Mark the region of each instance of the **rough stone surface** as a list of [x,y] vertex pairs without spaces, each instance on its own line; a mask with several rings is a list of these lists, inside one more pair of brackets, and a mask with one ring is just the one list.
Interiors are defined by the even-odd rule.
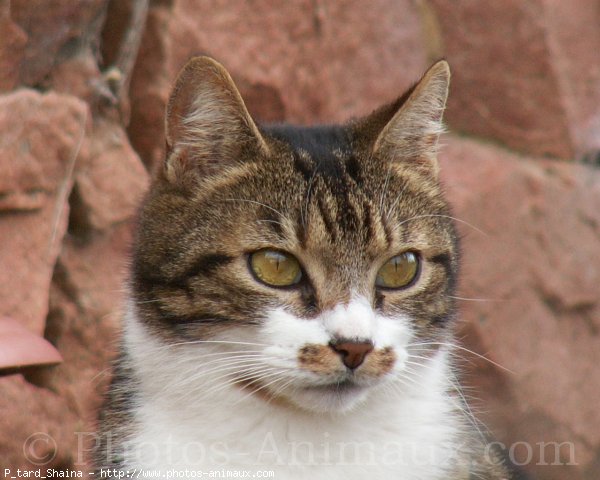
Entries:
[[[77,422],[65,426],[64,430],[83,442],[76,450],[67,450],[73,460],[70,464],[86,471],[87,454],[94,439],[96,414],[109,379],[109,362],[117,353],[126,273],[126,261],[131,240],[131,225],[124,224],[95,235],[92,241],[86,241],[71,235],[65,240],[52,283],[45,336],[63,353],[64,362],[51,369],[38,369],[27,375],[27,380],[38,387],[54,392],[62,399]],[[87,432],[78,437],[74,432]]]
[[74,464],[77,460],[77,437],[73,432],[80,431],[81,425],[78,416],[68,408],[64,398],[49,390],[37,387],[26,381],[23,376],[15,375],[0,377],[0,432],[1,436],[0,447],[0,457],[2,461],[2,469],[9,468],[15,473],[17,468],[31,470],[43,467],[61,469]]
[[13,21],[26,32],[28,38],[23,59],[20,65],[19,77],[22,84],[29,86],[44,85],[47,77],[56,65],[78,52],[82,45],[97,44],[105,13],[109,0],[87,0],[75,2],[71,0],[52,0],[51,5],[45,0],[11,0],[10,5],[10,11]]
[[[99,396],[107,381],[107,363],[117,344],[132,217],[149,179],[140,159],[152,169],[162,162],[164,105],[176,73],[191,55],[212,54],[230,70],[251,111],[260,122],[333,122],[360,115],[397,96],[422,73],[430,61],[445,54],[454,71],[447,119],[452,129],[487,141],[449,136],[442,152],[442,173],[464,239],[461,334],[465,346],[513,372],[459,349],[471,397],[480,398],[474,409],[500,442],[512,447],[517,461],[527,460],[526,441],[534,449],[526,467],[540,480],[596,480],[600,469],[600,420],[597,406],[600,315],[600,170],[569,161],[584,156],[592,163],[600,163],[600,5],[597,0],[535,0],[496,2],[429,0],[325,1],[256,2],[153,0],[127,98],[115,99],[105,79],[128,25],[129,3],[104,0],[51,0],[0,0],[0,134],[0,315],[9,316],[55,345],[65,360],[60,366],[32,369],[0,378],[0,452],[3,468],[35,468],[35,459],[49,460],[45,467],[86,469],[86,452],[93,435],[76,436],[93,428]],[[560,443],[558,463],[573,461],[578,465],[534,465],[556,461],[551,443],[540,458],[540,442]],[[37,432],[48,433],[56,443],[40,438],[29,451],[26,439]],[[47,93],[19,90],[30,85]]]
[[[600,246],[600,171],[589,167],[521,157],[475,141],[449,138],[441,156],[443,177],[464,237],[463,248],[464,268],[461,292],[465,342],[468,347],[509,369],[510,373],[467,353],[461,354],[471,365],[468,376],[477,387],[477,396],[482,396],[486,415],[481,415],[500,439],[508,444],[525,440],[534,446],[540,442],[573,442],[575,466],[539,466],[531,469],[541,478],[589,478],[582,475],[600,447],[600,411],[591,399],[600,391],[600,372],[597,367],[600,344],[600,299],[598,295]],[[526,459],[528,451],[522,446],[516,450],[519,461]],[[568,463],[570,452],[566,446],[561,449],[561,461]],[[548,463],[554,462],[554,451],[548,446],[546,455]],[[539,448],[534,447],[534,463],[539,460]]]
[[367,113],[382,103],[393,100],[421,75],[427,64],[419,16],[413,2],[392,0],[333,2],[291,1],[276,9],[270,1],[243,3],[227,0],[213,0],[200,3],[180,1],[159,5],[152,9],[138,64],[132,82],[132,120],[130,130],[132,141],[146,163],[155,163],[161,160],[163,146],[162,137],[164,107],[172,81],[177,72],[190,57],[201,54],[212,56],[225,65],[238,85],[251,113],[260,121],[284,120],[302,123],[344,121],[351,117]]
[[148,184],[148,174],[139,158],[130,145],[124,130],[119,125],[109,121],[98,120],[94,124],[88,140],[87,158],[83,160],[77,171],[75,182],[74,214],[80,223],[75,227],[102,230],[131,218],[143,196]]
[[589,156],[594,152],[600,151],[600,63],[597,58],[600,47],[600,3],[596,0],[578,0],[571,2],[556,0],[544,0],[545,17],[547,24],[546,30],[555,74],[560,82],[571,137],[574,144],[576,157]]
[[441,54],[445,55],[453,67],[452,94],[449,101],[447,118],[453,128],[499,141],[514,149],[538,155],[572,158],[600,145],[600,76],[597,55],[600,37],[597,26],[600,19],[599,4],[595,0],[571,2],[540,0],[493,2],[430,0],[441,31]]
[[0,2],[0,30],[2,34],[0,37],[0,92],[10,90],[17,85],[19,68],[24,52],[24,48],[27,42],[27,34],[14,22],[10,19],[10,2],[4,0]]
[[48,307],[48,291],[56,258],[60,250],[62,238],[67,226],[69,208],[67,202],[72,183],[72,168],[78,156],[78,145],[83,136],[86,117],[86,105],[75,98],[51,93],[44,95],[31,91],[21,91],[0,97],[0,171],[0,210],[2,214],[0,221],[0,302],[2,313],[20,321],[34,332],[42,335]]

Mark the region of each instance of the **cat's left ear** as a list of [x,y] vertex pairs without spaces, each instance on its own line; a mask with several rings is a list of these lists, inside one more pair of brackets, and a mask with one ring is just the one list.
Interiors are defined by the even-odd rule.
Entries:
[[196,57],[189,61],[179,74],[167,105],[166,130],[167,155],[165,169],[166,178],[171,182],[188,183],[194,178],[212,174],[242,163],[246,158],[267,153],[268,148],[262,136],[250,115],[231,77],[222,65],[208,57]]
[[441,60],[431,66],[418,83],[402,97],[393,104],[375,112],[366,119],[366,123],[379,124],[377,128],[378,133],[372,145],[372,153],[393,161],[411,162],[418,170],[427,175],[437,177],[438,167],[436,155],[439,136],[444,130],[442,118],[446,103],[450,78],[450,70],[447,61]]

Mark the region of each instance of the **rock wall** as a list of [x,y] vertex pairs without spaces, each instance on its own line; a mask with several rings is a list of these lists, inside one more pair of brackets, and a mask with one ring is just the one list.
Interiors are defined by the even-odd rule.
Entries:
[[475,0],[341,0],[295,0],[287,2],[215,0],[165,0],[145,1],[0,0],[0,315],[10,316],[57,347],[65,360],[60,366],[32,369],[0,377],[0,468],[32,468],[36,461],[46,467],[86,469],[85,460],[97,407],[118,333],[132,216],[148,184],[148,173],[162,161],[164,106],[173,78],[186,59],[195,54],[211,54],[229,68],[252,112],[259,121],[332,122],[363,114],[405,90],[435,58],[446,56],[454,72],[447,115],[450,131],[440,157],[443,179],[464,238],[461,334],[465,348],[461,359],[477,415],[536,479],[592,480],[600,470],[600,370],[596,367],[600,356],[600,49],[600,3],[596,0],[537,0],[482,2]]

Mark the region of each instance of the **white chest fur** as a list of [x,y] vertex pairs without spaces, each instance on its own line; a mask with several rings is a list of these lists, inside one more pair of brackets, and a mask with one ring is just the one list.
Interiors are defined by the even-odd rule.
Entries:
[[170,471],[175,479],[186,471],[234,470],[255,472],[268,470],[275,472],[274,478],[287,479],[417,479],[422,480],[444,478],[460,447],[461,422],[449,395],[447,354],[441,351],[420,369],[417,382],[400,385],[385,385],[372,391],[366,400],[344,414],[319,414],[265,400],[236,386],[227,386],[204,395],[200,389],[189,390],[194,381],[189,360],[179,356],[171,358],[172,351],[151,338],[137,321],[130,316],[126,336],[133,364],[140,385],[130,437],[123,447],[126,469],[138,468],[159,471],[164,475]]

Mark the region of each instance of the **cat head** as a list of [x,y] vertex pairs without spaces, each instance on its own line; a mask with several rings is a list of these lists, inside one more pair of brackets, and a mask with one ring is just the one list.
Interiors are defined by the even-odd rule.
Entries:
[[457,240],[447,204],[439,188],[436,151],[450,75],[446,61],[436,62],[406,94],[364,118],[341,125],[313,127],[259,126],[252,120],[229,74],[216,61],[204,57],[191,60],[179,75],[168,104],[166,120],[167,159],[155,178],[141,212],[134,256],[132,287],[137,319],[152,342],[184,350],[199,374],[193,376],[199,382],[215,383],[215,375],[233,389],[315,411],[348,410],[380,387],[396,381],[411,370],[411,354],[422,364],[448,336],[455,311],[453,298],[458,260]]

